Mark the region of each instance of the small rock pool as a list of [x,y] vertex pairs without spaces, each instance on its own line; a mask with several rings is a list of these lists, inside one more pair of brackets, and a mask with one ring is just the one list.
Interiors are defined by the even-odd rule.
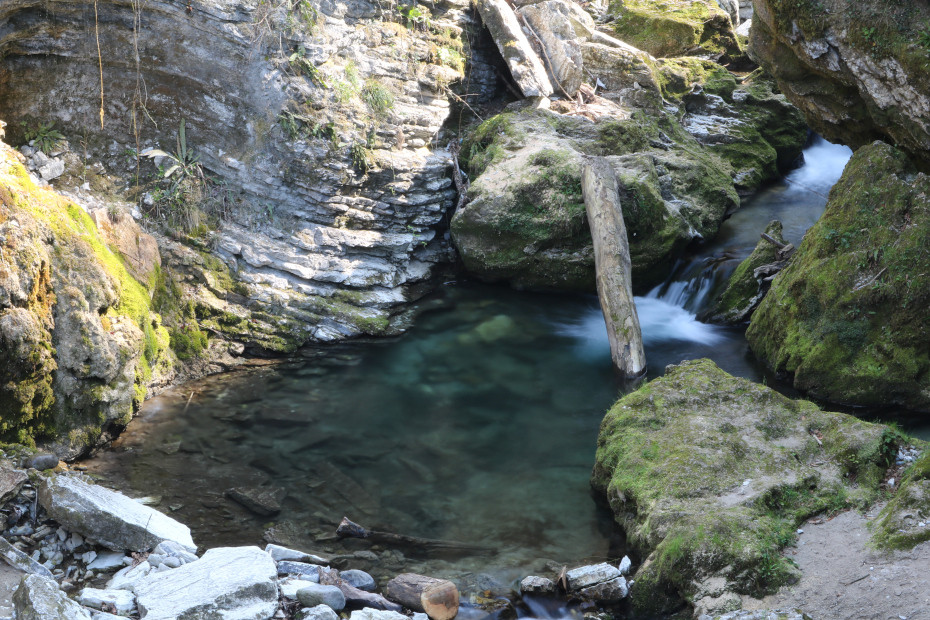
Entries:
[[[379,576],[409,571],[449,577],[484,591],[531,573],[552,573],[551,567],[617,557],[626,551],[607,510],[595,503],[588,486],[599,424],[604,413],[625,388],[613,374],[605,330],[596,298],[518,293],[507,289],[456,280],[421,302],[417,323],[406,335],[392,340],[344,344],[307,351],[300,361],[209,377],[152,398],[113,448],[84,464],[132,496],[149,496],[157,506],[190,526],[200,546],[259,544],[263,539],[330,554],[355,554],[350,564]],[[849,156],[849,150],[819,141],[806,151],[807,164],[756,197],[724,225],[720,238],[677,266],[667,283],[637,300],[651,377],[661,374],[668,363],[709,356],[728,372],[758,380],[764,378],[748,353],[741,329],[702,325],[694,316],[732,269],[749,254],[769,219],[782,219],[787,237],[795,243],[822,212],[827,194]],[[334,529],[343,516],[372,529],[494,547],[499,553],[442,559],[416,557],[407,549],[372,555],[362,541],[336,541]],[[226,496],[233,487],[281,501],[279,514],[260,516]]]

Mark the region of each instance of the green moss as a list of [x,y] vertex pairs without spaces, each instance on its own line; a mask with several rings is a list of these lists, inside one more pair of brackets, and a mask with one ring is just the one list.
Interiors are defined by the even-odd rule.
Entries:
[[732,101],[732,93],[737,87],[736,77],[719,64],[709,60],[691,57],[661,59],[657,62],[659,70],[659,84],[664,97],[671,100],[679,100],[690,92],[695,84],[700,85],[706,92],[720,96],[728,101]]
[[930,234],[930,209],[921,197],[930,191],[930,180],[916,172],[902,152],[878,142],[856,152],[832,192],[824,216],[811,228],[788,267],[780,274],[752,320],[747,336],[754,353],[774,369],[792,374],[795,386],[827,400],[864,405],[885,406],[895,403],[919,409],[930,408],[930,352],[922,343],[930,342],[930,322],[926,313],[930,299],[930,253],[925,242]]
[[920,458],[909,467],[898,484],[897,490],[877,518],[873,527],[873,542],[879,547],[889,549],[909,549],[920,543],[930,539],[930,527],[919,525],[930,520],[930,450],[926,450]]
[[[768,388],[727,374],[707,360],[685,362],[618,401],[608,412],[601,425],[592,485],[605,496],[631,544],[648,557],[638,575],[633,601],[641,612],[655,612],[654,603],[664,600],[660,594],[669,587],[687,598],[695,582],[712,575],[723,575],[738,593],[761,595],[795,578],[797,572],[780,553],[793,539],[794,528],[810,515],[866,504],[879,497],[878,479],[872,474],[887,466],[889,456],[904,439],[896,431],[840,414],[825,412],[807,401],[793,401]],[[825,461],[837,466],[833,469],[822,467]]]
[[707,53],[729,56],[741,54],[740,44],[735,35],[729,18],[715,2],[702,0],[693,1],[687,0],[614,0],[608,6],[608,15],[613,18],[612,27],[618,38],[657,57],[693,55]]
[[461,151],[461,161],[473,177],[480,175],[488,166],[504,157],[507,149],[515,149],[521,147],[526,134],[517,127],[514,121],[515,117],[513,113],[502,113],[483,122],[463,140]]

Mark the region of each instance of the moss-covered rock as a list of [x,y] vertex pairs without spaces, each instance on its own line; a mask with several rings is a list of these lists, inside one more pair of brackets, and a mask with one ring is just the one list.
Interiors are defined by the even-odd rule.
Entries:
[[873,540],[878,546],[895,549],[907,549],[930,539],[930,528],[926,525],[930,520],[930,449],[908,468],[898,485],[898,489],[877,518],[873,531]]
[[657,57],[664,57],[709,54],[723,59],[741,55],[740,44],[729,16],[715,0],[613,0],[609,5],[607,14],[610,21],[611,34],[617,38]]
[[755,315],[746,334],[753,352],[770,367],[793,377],[794,386],[819,398],[842,403],[875,406],[898,404],[925,411],[930,410],[930,261],[927,240],[930,236],[930,178],[916,171],[905,153],[885,144],[876,143],[856,151],[830,195],[824,216],[809,231],[786,269],[778,275]]
[[773,80],[761,71],[757,71],[737,82],[735,76],[716,63],[696,58],[677,58],[659,61],[662,90],[666,98],[680,102],[683,108],[682,124],[696,139],[730,164],[735,185],[742,195],[751,194],[762,185],[780,177],[797,163],[807,138],[808,129],[801,113],[776,91]]
[[[592,485],[607,501],[629,540],[646,558],[634,581],[633,604],[641,613],[656,614],[680,595],[700,608],[708,608],[707,596],[717,603],[726,592],[760,595],[794,579],[797,571],[780,551],[792,542],[797,525],[810,515],[869,503],[878,495],[880,480],[904,439],[897,431],[881,425],[866,423],[848,415],[823,411],[810,402],[790,399],[762,385],[728,375],[709,360],[686,361],[615,403],[601,424]],[[714,579],[718,586],[706,587]]]
[[[745,322],[758,306],[767,290],[763,285],[762,278],[755,277],[755,270],[762,266],[775,263],[778,259],[778,248],[768,241],[760,240],[750,255],[732,273],[723,292],[713,300],[707,311],[702,314],[701,319],[712,322],[733,324]],[[768,224],[765,233],[781,243],[786,243],[782,233],[782,223],[774,220]]]
[[452,217],[452,235],[467,270],[485,280],[505,281],[522,288],[594,291],[593,253],[581,194],[580,163],[584,155],[606,156],[618,175],[633,267],[634,285],[641,286],[654,280],[692,238],[713,236],[727,212],[739,206],[739,199],[721,161],[706,151],[672,118],[661,112],[636,112],[629,118],[607,118],[598,122],[541,110],[523,110],[500,115],[481,124],[464,143],[462,153],[469,170],[477,177],[469,189],[469,203]]
[[148,289],[130,274],[119,255],[107,246],[87,212],[54,192],[35,186],[9,146],[0,144],[0,343],[0,405],[3,411],[0,440],[28,443],[54,440],[56,453],[68,459],[98,444],[111,428],[127,424],[143,395],[154,366],[164,363],[167,353],[166,340],[158,338],[158,317],[151,312]]

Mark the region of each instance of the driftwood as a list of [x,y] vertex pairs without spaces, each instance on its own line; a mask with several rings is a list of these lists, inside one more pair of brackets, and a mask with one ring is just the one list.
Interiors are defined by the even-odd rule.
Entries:
[[457,615],[459,607],[459,593],[456,586],[450,581],[425,576],[411,573],[405,573],[397,576],[386,584],[384,591],[388,598],[399,603],[412,610],[425,613],[433,620],[451,620]]
[[320,576],[320,584],[325,585],[332,585],[338,587],[342,592],[345,597],[347,607],[353,609],[372,608],[380,610],[398,612],[402,611],[402,606],[390,601],[378,594],[361,590],[349,584],[337,575],[339,574],[335,571],[321,571]]
[[345,517],[336,529],[336,534],[341,538],[353,538],[366,539],[376,543],[394,547],[401,547],[409,549],[413,552],[419,552],[426,555],[447,556],[478,555],[496,554],[496,549],[459,542],[423,538],[373,530],[369,530]]

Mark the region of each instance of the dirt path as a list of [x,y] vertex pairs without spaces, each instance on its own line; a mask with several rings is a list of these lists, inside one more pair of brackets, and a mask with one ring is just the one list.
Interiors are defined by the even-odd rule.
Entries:
[[885,553],[868,548],[869,532],[866,526],[869,517],[850,510],[820,525],[805,524],[796,549],[789,553],[802,570],[803,576],[799,583],[761,600],[744,598],[744,609],[752,609],[798,607],[816,620],[930,620],[930,540],[906,552]]

